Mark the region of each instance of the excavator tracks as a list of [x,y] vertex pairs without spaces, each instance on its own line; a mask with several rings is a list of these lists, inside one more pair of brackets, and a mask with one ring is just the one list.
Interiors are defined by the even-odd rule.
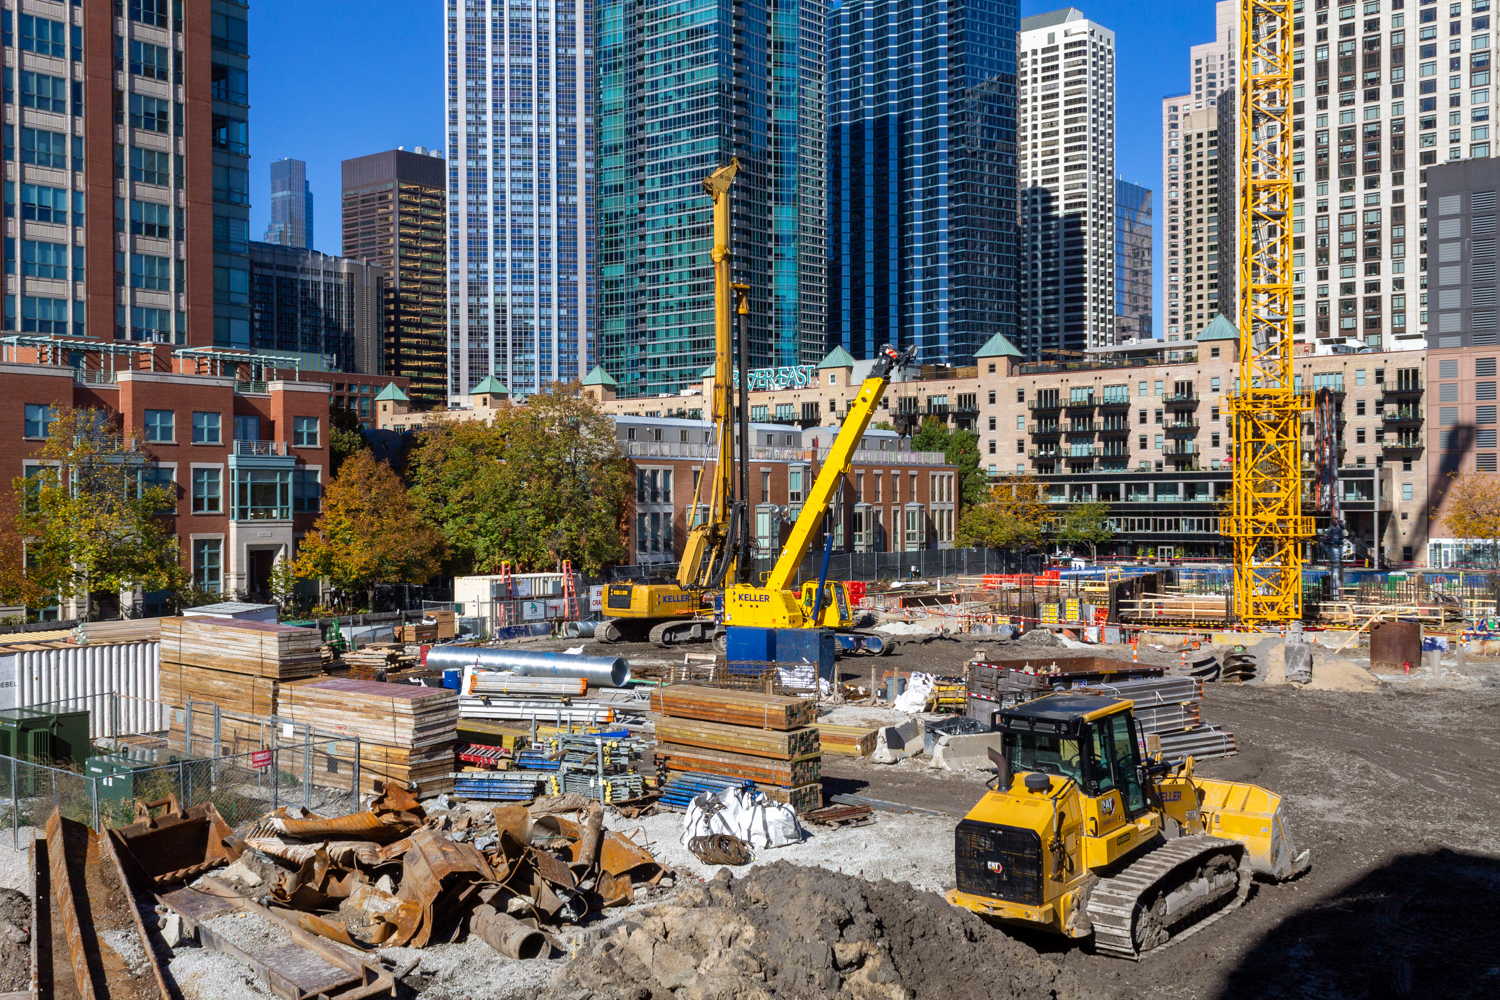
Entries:
[[1172,839],[1141,857],[1111,877],[1101,879],[1090,892],[1086,909],[1093,926],[1096,952],[1137,961],[1152,951],[1192,935],[1244,903],[1248,896],[1252,874],[1240,843],[1202,835]]

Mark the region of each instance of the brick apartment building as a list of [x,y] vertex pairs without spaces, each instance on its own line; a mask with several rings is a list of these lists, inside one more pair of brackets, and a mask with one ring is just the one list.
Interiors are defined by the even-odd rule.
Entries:
[[[1219,528],[1219,506],[1230,490],[1230,441],[1222,398],[1234,390],[1239,333],[1220,315],[1192,343],[1149,341],[1098,348],[1064,361],[1026,362],[1006,339],[998,335],[976,353],[976,365],[963,368],[932,366],[901,372],[886,391],[878,421],[909,434],[928,416],[977,433],[982,466],[996,485],[1017,474],[1037,475],[1057,504],[1093,498],[1111,503],[1115,538],[1100,556],[1176,556],[1227,559],[1230,547]],[[1300,354],[1295,361],[1298,387],[1331,390],[1338,413],[1340,500],[1352,546],[1345,558],[1383,565],[1422,564],[1426,559],[1428,474],[1424,465],[1422,377],[1427,355],[1424,351]],[[819,365],[751,373],[749,400],[752,418],[810,426],[842,418],[871,365],[835,348]],[[707,371],[703,389],[679,396],[615,399],[612,386],[595,377],[594,389],[610,412],[652,420],[697,417],[713,385]],[[1312,469],[1313,426],[1310,415],[1304,426],[1304,470]]]
[[[0,488],[7,489],[35,465],[54,406],[99,408],[117,417],[124,435],[135,438],[150,455],[145,481],[175,490],[176,508],[164,514],[178,540],[182,563],[198,587],[232,595],[264,597],[275,559],[289,557],[319,515],[330,468],[329,433],[331,383],[367,383],[374,390],[406,380],[326,372],[304,372],[282,359],[213,348],[177,349],[145,344],[99,344],[84,340],[11,336],[0,339]],[[144,595],[145,612],[154,610],[154,596]]]

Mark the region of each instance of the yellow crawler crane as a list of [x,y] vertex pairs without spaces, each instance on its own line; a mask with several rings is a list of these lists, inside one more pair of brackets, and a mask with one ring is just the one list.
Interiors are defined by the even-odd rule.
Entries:
[[1292,315],[1292,100],[1293,60],[1292,0],[1242,0],[1240,71],[1242,82],[1239,112],[1240,188],[1240,365],[1233,393],[1225,399],[1233,443],[1231,512],[1222,522],[1223,533],[1232,539],[1234,560],[1234,608],[1241,623],[1252,626],[1281,625],[1302,617],[1301,571],[1304,541],[1313,534],[1312,518],[1302,515],[1301,416],[1312,404],[1309,396],[1294,389]]
[[1245,901],[1253,874],[1276,880],[1290,878],[1309,867],[1308,852],[1297,853],[1275,793],[1254,785],[1196,777],[1192,758],[1169,764],[1158,752],[1143,761],[1132,700],[1064,692],[996,713],[995,726],[1003,735],[996,783],[959,824],[955,833],[956,888],[947,892],[949,902],[1003,922],[1046,929],[1073,938],[1091,938],[1096,952],[1130,960],[1208,925]]

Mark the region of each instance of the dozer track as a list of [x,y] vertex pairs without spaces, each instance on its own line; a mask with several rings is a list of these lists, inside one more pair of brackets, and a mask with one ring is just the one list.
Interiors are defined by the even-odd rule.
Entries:
[[1173,943],[1199,931],[1244,903],[1249,894],[1252,872],[1244,860],[1244,847],[1233,841],[1200,835],[1170,840],[1131,863],[1111,877],[1100,879],[1089,895],[1086,911],[1093,925],[1096,952],[1137,961],[1152,950]]
[[648,638],[651,643],[662,648],[692,643],[706,643],[712,639],[714,628],[713,622],[708,619],[675,619],[659,623],[650,629]]

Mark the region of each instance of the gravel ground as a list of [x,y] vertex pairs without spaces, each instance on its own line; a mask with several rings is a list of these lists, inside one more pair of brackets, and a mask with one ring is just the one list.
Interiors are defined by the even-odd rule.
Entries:
[[32,827],[23,827],[17,832],[16,841],[21,849],[12,849],[9,826],[0,834],[0,888],[10,888],[19,890],[30,894],[31,890],[31,882],[29,870],[29,845],[37,832]]
[[[749,866],[729,869],[737,876],[754,867],[780,861],[819,867],[872,879],[882,878],[909,883],[922,890],[939,891],[952,883],[952,832],[957,819],[941,816],[876,812],[876,822],[870,826],[833,828],[809,826],[803,843],[758,852]],[[664,812],[632,821],[608,815],[605,825],[629,836],[643,830],[648,847],[659,862],[677,871],[683,881],[711,877],[723,867],[704,864],[679,843],[683,814]]]

